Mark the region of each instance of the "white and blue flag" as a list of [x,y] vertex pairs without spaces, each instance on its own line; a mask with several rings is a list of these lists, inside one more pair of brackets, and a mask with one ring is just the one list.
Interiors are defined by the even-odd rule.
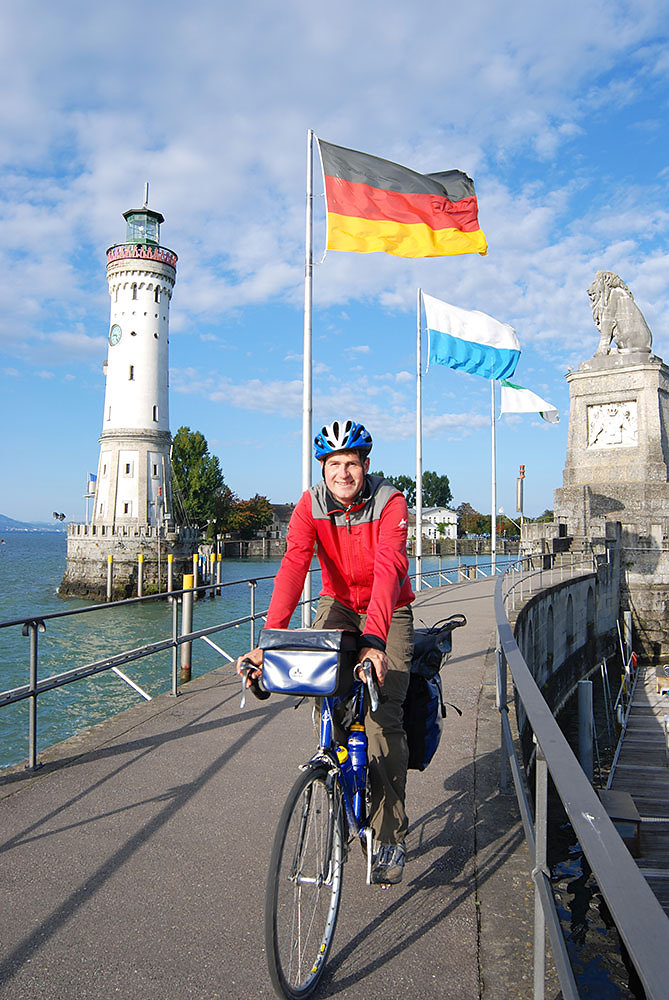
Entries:
[[428,358],[430,363],[442,364],[451,368],[493,379],[509,378],[514,372],[520,356],[520,346],[513,328],[479,311],[464,310],[422,293],[428,330],[430,335]]

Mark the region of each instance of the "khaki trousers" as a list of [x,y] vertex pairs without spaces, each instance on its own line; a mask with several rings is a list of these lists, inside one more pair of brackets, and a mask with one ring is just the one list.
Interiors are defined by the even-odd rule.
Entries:
[[[376,712],[371,711],[368,698],[365,694],[365,727],[368,743],[369,774],[371,795],[370,823],[376,840],[385,844],[394,844],[403,841],[409,828],[405,808],[405,798],[408,752],[405,732],[403,726],[403,706],[408,686],[410,665],[413,652],[413,615],[409,606],[394,610],[386,643],[388,670],[384,684],[380,691],[383,697]],[[313,627],[343,629],[363,633],[366,617],[355,612],[328,596],[320,596]],[[348,733],[335,726],[335,739],[345,745]]]

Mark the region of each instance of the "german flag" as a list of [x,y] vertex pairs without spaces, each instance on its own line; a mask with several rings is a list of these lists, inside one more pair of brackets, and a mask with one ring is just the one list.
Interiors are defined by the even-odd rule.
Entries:
[[328,222],[327,249],[365,253],[379,251],[402,257],[424,257],[487,252],[487,242],[478,222],[478,206],[473,182],[464,172],[453,170],[424,175],[387,160],[318,140],[324,175]]

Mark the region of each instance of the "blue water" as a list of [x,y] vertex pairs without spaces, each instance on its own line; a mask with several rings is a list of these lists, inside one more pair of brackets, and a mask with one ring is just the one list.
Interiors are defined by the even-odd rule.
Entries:
[[[165,601],[155,601],[47,621],[46,633],[38,635],[38,679],[42,679],[61,672],[154,641],[171,637],[171,609]],[[46,532],[24,533],[7,533],[0,545],[0,622],[91,606],[89,601],[58,598],[57,590],[65,569],[66,535]],[[140,696],[113,673],[107,672],[38,696],[38,752],[141,701]],[[194,607],[194,630],[249,615],[250,611],[250,589],[247,579],[274,576],[280,561],[276,559],[261,560],[222,560],[222,581],[241,581],[223,589],[221,598],[198,600]],[[0,628],[0,692],[26,684],[29,679],[29,640],[22,635],[21,626]],[[28,713],[26,701],[0,709],[0,769],[26,759],[28,755]],[[121,668],[152,697],[171,689],[171,650]],[[212,637],[233,658],[251,648],[250,624],[243,624]],[[193,645],[192,674],[193,678],[227,662],[201,639]],[[259,579],[256,594],[256,612],[265,611],[270,601],[272,581]],[[423,558],[423,574],[440,567],[438,558]],[[443,558],[443,569],[455,565],[457,560]],[[475,563],[474,556],[461,562]],[[318,590],[318,581],[313,586],[314,596]]]

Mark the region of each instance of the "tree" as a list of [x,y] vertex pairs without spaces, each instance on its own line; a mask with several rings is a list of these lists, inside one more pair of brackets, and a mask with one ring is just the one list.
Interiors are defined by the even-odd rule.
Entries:
[[535,522],[540,523],[553,522],[554,518],[554,511],[550,509],[546,509],[541,515],[535,518]]
[[490,529],[490,517],[483,515],[472,507],[469,503],[463,502],[457,507],[458,521],[458,533],[461,537],[465,535],[472,534],[480,535],[489,533]]
[[229,512],[227,525],[230,530],[238,531],[242,539],[252,538],[255,533],[271,524],[273,517],[273,511],[270,503],[265,497],[258,494],[247,500],[236,500]]
[[[448,477],[432,471],[424,471],[422,478],[422,499],[424,507],[447,507],[453,498]],[[416,501],[416,479],[403,474],[396,476],[384,476],[382,471],[372,473],[385,478],[404,494],[409,507],[415,507]]]
[[433,471],[424,471],[422,476],[423,498],[423,502],[424,506],[440,507],[447,507],[452,500],[452,493],[447,475],[439,475]]
[[200,432],[193,432],[187,427],[180,427],[173,439],[172,454],[173,485],[177,504],[182,508],[180,520],[193,524],[201,530],[208,529],[208,534],[224,530],[229,512],[236,498],[225,482],[218,458],[210,454],[206,440]]

